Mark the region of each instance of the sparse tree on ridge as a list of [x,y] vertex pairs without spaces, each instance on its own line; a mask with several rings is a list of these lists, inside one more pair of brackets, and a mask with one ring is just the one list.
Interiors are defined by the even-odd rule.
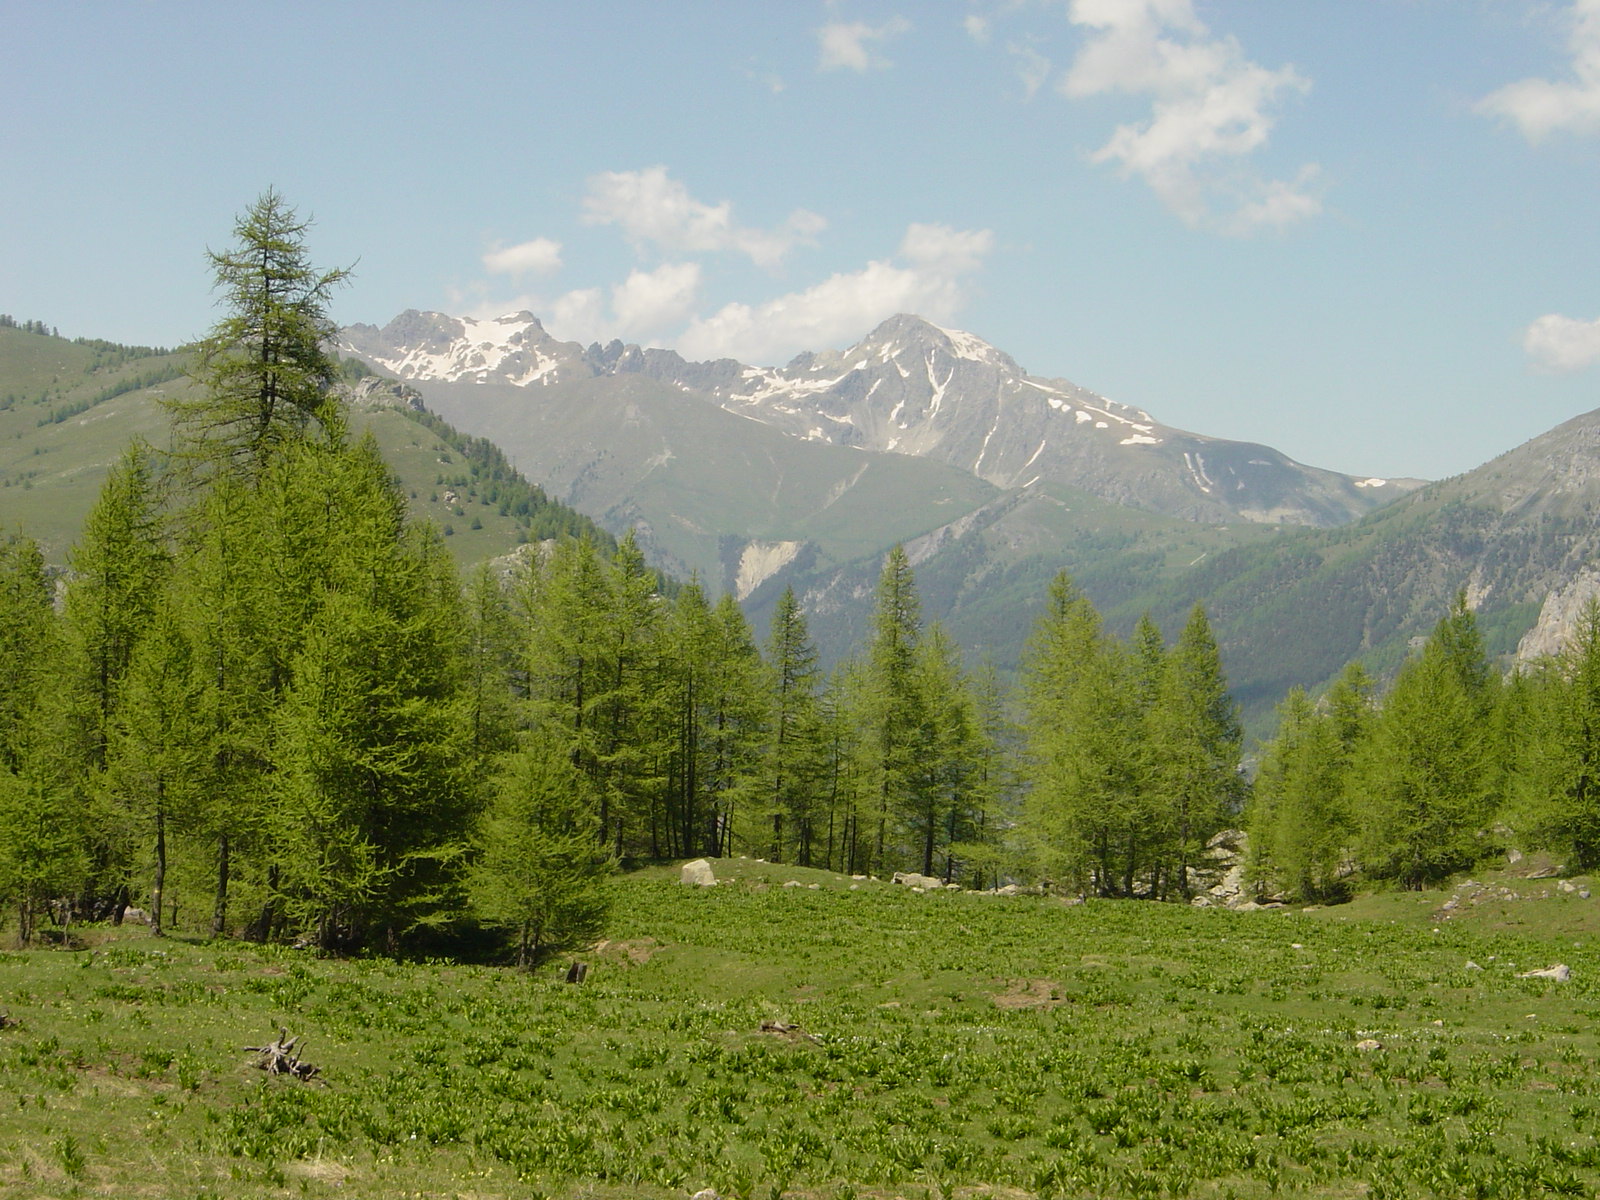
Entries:
[[235,244],[225,251],[207,251],[226,314],[200,344],[193,372],[198,391],[168,405],[185,439],[181,452],[207,472],[225,468],[257,473],[276,450],[315,427],[336,437],[342,436],[342,420],[328,393],[337,369],[324,344],[335,331],[326,309],[334,289],[349,280],[349,268],[321,271],[311,265],[304,241],[311,222],[300,218],[276,190],[268,188],[234,224]]

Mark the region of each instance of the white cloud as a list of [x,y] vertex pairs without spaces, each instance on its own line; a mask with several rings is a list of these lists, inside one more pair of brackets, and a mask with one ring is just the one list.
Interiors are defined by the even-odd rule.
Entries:
[[991,34],[991,24],[988,18],[975,14],[970,14],[964,18],[963,26],[969,37],[974,41],[980,44],[985,44],[989,41]]
[[617,326],[631,339],[638,339],[674,325],[688,317],[696,302],[701,279],[701,269],[697,263],[666,263],[652,272],[632,271],[625,282],[613,288],[611,304]]
[[1014,59],[1017,75],[1023,86],[1026,97],[1031,100],[1045,83],[1054,68],[1052,62],[1029,43],[1015,42],[1008,45],[1007,50]]
[[675,346],[690,359],[729,357],[756,364],[784,361],[800,350],[841,344],[857,337],[895,312],[914,312],[934,321],[950,321],[966,299],[963,277],[978,269],[993,246],[993,234],[988,230],[962,231],[939,225],[915,224],[909,227],[898,254],[908,265],[877,259],[855,272],[836,274],[811,288],[781,296],[758,305],[731,303],[709,316],[693,320]]
[[874,68],[884,68],[893,64],[887,58],[874,52],[870,43],[882,42],[907,32],[912,26],[904,18],[894,17],[877,27],[861,22],[831,22],[818,29],[819,53],[819,69],[826,70],[846,69],[862,73]]
[[1551,370],[1565,372],[1577,371],[1600,362],[1600,320],[1584,321],[1557,314],[1547,314],[1533,321],[1524,332],[1522,345],[1525,351],[1537,364]]
[[1527,140],[1536,143],[1553,133],[1565,131],[1580,135],[1600,133],[1600,0],[1574,0],[1566,17],[1569,27],[1567,43],[1572,58],[1573,78],[1565,82],[1532,77],[1508,85],[1486,96],[1477,106],[1478,112],[1507,119],[1518,127]]
[[759,267],[776,267],[795,245],[812,243],[827,224],[822,216],[798,208],[778,228],[767,230],[738,226],[733,222],[730,202],[710,206],[692,198],[684,184],[669,177],[666,166],[654,166],[637,171],[607,172],[591,177],[584,202],[584,220],[590,224],[618,224],[634,243],[650,242],[670,252],[734,251],[748,255]]
[[1274,106],[1286,92],[1305,92],[1310,83],[1291,66],[1272,71],[1248,59],[1235,37],[1214,37],[1193,12],[1192,0],[1071,0],[1069,20],[1092,31],[1059,87],[1071,99],[1119,92],[1152,98],[1148,120],[1120,125],[1092,161],[1118,164],[1125,174],[1141,177],[1170,209],[1191,226],[1214,226],[1235,233],[1302,220],[1321,212],[1320,199],[1307,187],[1317,172],[1303,169],[1293,182],[1262,182],[1238,162],[1266,144],[1275,123]]
[[483,266],[492,274],[505,274],[515,276],[530,274],[540,275],[553,273],[561,267],[561,243],[543,237],[508,247],[498,247],[482,255]]
[[666,263],[652,271],[632,270],[624,281],[607,289],[596,287],[571,290],[552,299],[521,297],[517,304],[541,316],[553,337],[585,343],[614,340],[660,345],[664,335],[681,325],[691,315],[697,302],[702,278],[700,265],[691,263]]

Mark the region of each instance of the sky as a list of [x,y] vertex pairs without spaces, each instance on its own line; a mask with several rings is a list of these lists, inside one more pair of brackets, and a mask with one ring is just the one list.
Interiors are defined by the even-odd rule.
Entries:
[[355,266],[331,308],[337,322],[383,324],[409,307],[482,317],[528,308],[560,339],[634,342],[776,366],[804,349],[845,348],[900,310],[976,333],[1035,375],[1064,378],[1195,433],[1268,443],[1303,462],[1355,474],[1436,478],[1465,471],[1600,403],[1600,0],[832,0],[533,3],[8,2],[0,40],[0,310],[74,335],[169,347],[201,335],[218,317],[205,251],[229,246],[235,217],[270,186],[313,222],[307,248],[319,267]]

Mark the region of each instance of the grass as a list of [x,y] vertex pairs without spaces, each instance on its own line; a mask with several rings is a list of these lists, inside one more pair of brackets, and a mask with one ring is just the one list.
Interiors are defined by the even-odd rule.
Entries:
[[[713,889],[684,889],[668,867],[628,875],[611,939],[583,956],[593,965],[583,986],[560,983],[563,961],[530,976],[487,966],[322,960],[303,952],[91,929],[84,949],[13,952],[0,959],[0,1134],[0,1196],[264,1196],[683,1197],[707,1185],[732,1198],[1159,1196],[1591,1196],[1600,1182],[1600,1086],[1594,1078],[1598,903],[1555,891],[1538,899],[1491,899],[1441,920],[1442,895],[1380,897],[1341,909],[1240,914],[1165,906],[913,893],[892,885],[739,860],[716,867],[733,881]],[[323,1075],[310,1085],[261,1074],[243,1047],[271,1040],[284,1025]],[[1573,968],[1566,985],[1517,978],[1559,959]]]

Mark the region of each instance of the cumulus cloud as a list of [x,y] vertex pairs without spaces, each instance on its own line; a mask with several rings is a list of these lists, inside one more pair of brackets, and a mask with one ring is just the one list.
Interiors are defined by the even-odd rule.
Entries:
[[895,260],[874,260],[858,271],[837,274],[809,288],[754,305],[735,303],[691,322],[676,344],[681,353],[692,359],[729,357],[756,364],[784,361],[799,350],[845,343],[897,312],[915,312],[934,321],[951,320],[965,301],[965,277],[979,268],[993,246],[993,232],[986,230],[957,230],[943,225],[915,224],[908,228]]
[[1511,83],[1479,101],[1478,112],[1507,120],[1515,125],[1528,141],[1536,143],[1554,133],[1563,131],[1581,135],[1600,133],[1600,0],[1574,0],[1564,18],[1568,28],[1567,44],[1572,60],[1572,77],[1566,80],[1531,78]]
[[889,59],[874,51],[873,44],[883,42],[907,32],[911,26],[903,17],[893,17],[882,25],[874,26],[861,22],[831,22],[818,29],[819,53],[819,70],[850,70],[860,73],[893,65]]
[[482,258],[485,269],[492,274],[504,274],[513,276],[550,274],[561,267],[561,243],[542,237],[508,247],[498,247],[485,253]]
[[605,172],[592,177],[583,204],[585,223],[618,225],[634,243],[652,243],[669,253],[731,251],[745,254],[763,268],[776,267],[797,244],[812,244],[827,223],[820,215],[798,208],[779,227],[767,230],[734,224],[730,202],[710,206],[692,197],[684,184],[671,178],[665,166],[655,166],[636,171]]
[[989,41],[991,34],[991,24],[988,18],[975,14],[970,14],[964,18],[963,26],[969,37],[974,41],[980,44],[985,44]]
[[702,269],[695,263],[667,263],[651,272],[633,270],[625,281],[612,289],[611,305],[617,324],[635,339],[677,324],[690,314],[697,301]]
[[1533,321],[1524,332],[1522,345],[1525,351],[1535,363],[1547,369],[1563,372],[1577,371],[1600,362],[1600,320],[1586,321],[1557,314],[1547,314]]
[[1305,219],[1321,211],[1320,200],[1309,187],[1317,172],[1302,170],[1293,181],[1261,181],[1241,161],[1265,145],[1276,122],[1275,107],[1285,95],[1308,90],[1310,83],[1291,66],[1271,70],[1250,60],[1235,37],[1215,37],[1193,12],[1192,0],[1071,0],[1070,21],[1092,32],[1058,87],[1072,99],[1115,93],[1151,97],[1150,118],[1119,126],[1092,160],[1118,165],[1124,174],[1142,178],[1174,213],[1191,226],[1214,226],[1234,234]]
[[672,262],[650,271],[634,269],[624,281],[607,288],[594,287],[575,289],[545,301],[530,297],[523,306],[543,315],[548,330],[558,338],[583,342],[605,342],[617,337],[625,341],[658,344],[663,335],[678,327],[691,315],[698,301],[702,278],[700,265],[690,262]]

